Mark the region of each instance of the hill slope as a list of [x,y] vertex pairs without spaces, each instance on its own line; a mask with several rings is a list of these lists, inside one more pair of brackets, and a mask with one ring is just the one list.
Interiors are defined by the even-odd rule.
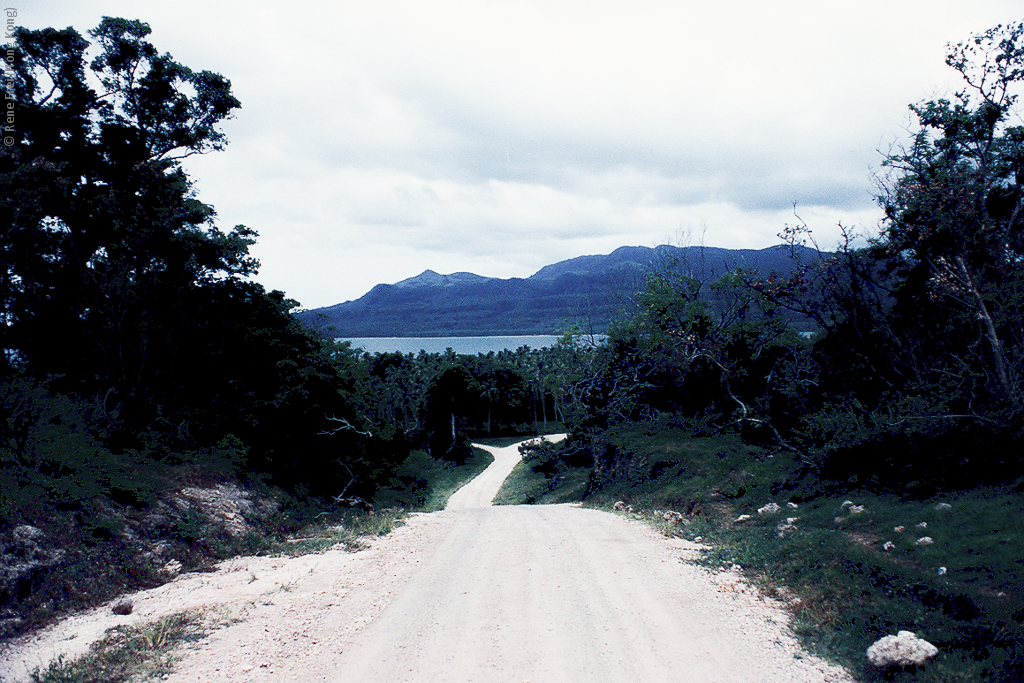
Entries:
[[[319,329],[333,328],[332,334],[339,337],[398,337],[556,334],[575,323],[601,333],[618,313],[629,308],[634,295],[642,289],[649,274],[675,268],[702,279],[713,279],[735,267],[752,268],[761,273],[789,273],[796,265],[788,248],[775,247],[759,250],[734,250],[706,247],[663,247],[623,247],[607,255],[582,256],[546,266],[528,278],[493,279],[466,272],[442,275],[430,270],[395,284],[379,284],[359,299],[296,314],[304,323]],[[806,259],[817,258],[817,253],[807,249]]]

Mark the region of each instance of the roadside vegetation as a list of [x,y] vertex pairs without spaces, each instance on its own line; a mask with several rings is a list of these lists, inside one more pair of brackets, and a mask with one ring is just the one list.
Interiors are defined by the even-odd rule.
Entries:
[[432,512],[444,509],[450,496],[480,473],[493,462],[494,458],[484,450],[473,448],[472,454],[464,463],[458,464],[441,461],[432,458],[422,451],[414,451],[397,471],[392,485],[379,491],[375,500],[378,506],[386,508],[400,508],[425,512]]
[[194,612],[182,612],[147,624],[135,627],[117,627],[111,630],[92,646],[86,655],[73,661],[57,660],[44,670],[36,671],[31,677],[32,683],[75,683],[89,681],[102,681],[106,683],[126,683],[130,681],[159,679],[172,671],[175,660],[175,651],[183,645],[200,640],[217,625],[208,622],[204,616]]
[[[819,478],[801,469],[792,454],[747,444],[736,436],[694,437],[691,430],[660,421],[627,425],[607,434],[608,444],[628,455],[634,465],[630,477],[595,482],[591,467],[558,465],[562,447],[554,444],[541,456],[529,449],[495,501],[510,504],[577,502],[647,521],[666,534],[705,544],[704,562],[710,567],[740,567],[748,580],[789,609],[795,630],[809,650],[847,667],[862,681],[1016,681],[1024,679],[1024,599],[1019,588],[1024,582],[1024,521],[1020,515],[1024,479],[961,490],[946,490],[925,498],[904,492],[883,492]],[[876,639],[903,630],[913,631],[939,647],[940,657],[919,671],[878,671],[869,665],[864,652]],[[774,502],[779,511],[758,513]]]

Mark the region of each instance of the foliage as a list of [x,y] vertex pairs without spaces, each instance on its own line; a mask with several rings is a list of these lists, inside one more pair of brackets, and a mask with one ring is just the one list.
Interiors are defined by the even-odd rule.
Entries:
[[[248,253],[257,233],[243,225],[221,230],[213,208],[201,202],[180,161],[186,157],[224,149],[227,142],[221,125],[240,108],[227,78],[189,68],[149,43],[150,27],[143,22],[107,17],[85,37],[73,29],[15,30],[9,63],[9,98],[17,128],[0,153],[0,502],[0,532],[5,539],[20,523],[38,527],[62,558],[12,595],[0,596],[5,616],[13,609],[27,628],[125,590],[158,584],[159,554],[147,553],[157,543],[190,570],[234,553],[266,551],[266,540],[328,507],[338,494],[371,498],[409,454],[405,434],[368,412],[357,390],[364,372],[358,357],[311,334],[291,314],[297,303],[252,281],[259,265]],[[238,538],[212,528],[203,517],[168,514],[165,495],[181,488],[233,480],[295,504],[258,532]]]
[[473,448],[472,455],[461,464],[434,459],[422,451],[413,451],[385,487],[379,491],[374,501],[377,507],[411,509],[427,512],[443,510],[452,494],[479,474],[493,461],[493,456],[481,449]]
[[[652,420],[663,414],[687,423],[693,435],[737,433],[749,442],[799,454],[800,467],[832,481],[824,486],[864,485],[893,490],[916,486],[920,491],[1011,479],[1024,472],[1019,446],[1024,434],[1020,381],[1024,359],[1024,256],[1024,130],[1009,121],[1024,74],[1024,24],[1017,23],[992,29],[950,49],[947,63],[964,77],[965,88],[953,97],[911,106],[920,126],[909,145],[887,154],[879,201],[886,215],[880,235],[864,243],[856,231],[842,226],[843,241],[833,253],[820,252],[806,224],[787,226],[782,236],[796,265],[788,274],[737,269],[715,281],[697,276],[699,269],[677,264],[650,278],[634,315],[613,325],[606,348],[598,349],[574,391],[578,398],[569,417],[570,447],[591,452],[598,476],[625,477],[630,468],[625,456],[608,450],[598,434],[621,423]],[[815,325],[811,337],[795,335],[795,321]]]
[[[946,63],[962,75],[965,87],[950,100],[942,99],[911,106],[920,126],[909,146],[890,152],[884,163],[892,172],[882,186],[880,202],[887,215],[881,242],[885,261],[897,278],[890,317],[901,338],[912,342],[915,353],[932,367],[964,377],[962,385],[944,390],[953,409],[976,418],[1019,421],[1021,356],[1024,272],[1021,267],[1024,194],[1024,128],[1008,124],[1024,74],[1024,23],[996,27],[950,48]],[[925,383],[938,383],[934,376],[925,376]]]
[[[195,71],[160,52],[148,41],[149,26],[142,22],[107,17],[91,32],[96,56],[88,62],[89,42],[73,29],[16,30],[12,82],[17,128],[14,144],[0,151],[0,223],[4,229],[0,261],[0,336],[4,353],[0,373],[6,381],[32,386],[16,400],[45,404],[18,414],[40,414],[61,400],[65,417],[39,417],[33,432],[22,424],[19,438],[43,438],[42,429],[58,433],[70,498],[103,494],[103,484],[91,476],[111,454],[139,468],[195,462],[230,473],[260,472],[286,487],[304,486],[316,496],[343,491],[369,496],[407,454],[405,443],[384,425],[369,424],[357,417],[350,391],[355,379],[353,365],[308,332],[290,314],[296,303],[251,281],[259,264],[248,254],[257,234],[243,225],[226,232],[217,227],[213,208],[200,202],[180,163],[184,157],[223,149],[227,142],[220,125],[240,107],[226,78],[207,71]],[[56,467],[42,451],[15,446],[6,460],[45,475]],[[338,429],[332,418],[354,426],[351,430]]]
[[132,627],[118,626],[110,630],[103,638],[92,645],[88,654],[73,661],[57,660],[46,669],[35,671],[31,677],[32,683],[82,683],[94,681],[117,683],[139,680],[139,676],[149,679],[164,677],[171,672],[174,660],[173,651],[184,642],[192,642],[203,637],[208,629],[201,616],[192,612],[183,612],[165,617],[150,623]]
[[[624,424],[605,437],[618,450],[632,454],[640,472],[632,479],[607,480],[591,487],[583,504],[608,508],[620,500],[668,534],[702,541],[707,547],[703,562],[715,567],[739,566],[745,578],[789,606],[796,631],[810,649],[846,664],[860,680],[938,681],[947,680],[1019,680],[1024,664],[1024,633],[1018,625],[1024,606],[1015,588],[1023,579],[1020,559],[1024,537],[1019,511],[1020,481],[926,498],[849,489],[820,494],[812,472],[795,477],[796,463],[787,453],[772,454],[741,442],[737,437],[693,438],[688,431],[659,422]],[[882,673],[868,667],[864,652],[875,639],[902,630],[913,630],[940,648],[940,658],[920,671]],[[783,507],[779,513],[762,515],[757,511],[771,501]],[[666,508],[682,514],[681,521],[665,521]],[[779,528],[791,516],[793,528],[780,534]],[[918,544],[923,535],[932,538],[933,544]],[[549,496],[567,492],[557,487]],[[853,513],[851,503],[864,508]]]
[[565,449],[562,442],[552,443],[543,438],[527,443],[519,448],[523,457],[503,483],[493,502],[498,505],[533,504],[554,504],[579,501],[582,496],[589,478],[590,462],[582,463],[573,459],[571,452]]

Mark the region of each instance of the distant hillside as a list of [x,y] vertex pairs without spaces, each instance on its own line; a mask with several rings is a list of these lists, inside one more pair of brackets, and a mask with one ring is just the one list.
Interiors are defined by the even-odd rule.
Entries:
[[[628,310],[636,293],[642,289],[649,274],[676,268],[701,279],[713,279],[735,267],[747,267],[766,275],[772,272],[790,273],[795,265],[788,248],[776,247],[759,250],[733,250],[717,248],[660,246],[655,248],[622,247],[607,255],[583,256],[549,265],[528,278],[494,279],[464,272],[444,276],[431,270],[394,284],[379,284],[360,299],[298,313],[299,320],[316,329],[333,328],[333,337],[396,337],[558,334],[574,323],[601,333],[616,315]],[[817,258],[816,252],[806,249],[806,259]]]

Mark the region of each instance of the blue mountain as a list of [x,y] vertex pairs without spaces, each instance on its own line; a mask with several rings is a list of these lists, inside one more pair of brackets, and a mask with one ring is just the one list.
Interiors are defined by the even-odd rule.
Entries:
[[[622,247],[607,255],[582,256],[546,266],[528,278],[490,278],[464,272],[443,275],[430,270],[393,284],[378,284],[360,299],[295,313],[306,325],[336,337],[398,337],[557,334],[577,323],[582,329],[604,332],[613,318],[630,310],[637,293],[642,290],[651,273],[680,272],[708,282],[739,266],[763,274],[792,272],[797,264],[789,247],[775,247],[759,250],[735,250],[707,247],[662,247]],[[809,248],[796,253],[797,258],[807,263],[821,256]]]

